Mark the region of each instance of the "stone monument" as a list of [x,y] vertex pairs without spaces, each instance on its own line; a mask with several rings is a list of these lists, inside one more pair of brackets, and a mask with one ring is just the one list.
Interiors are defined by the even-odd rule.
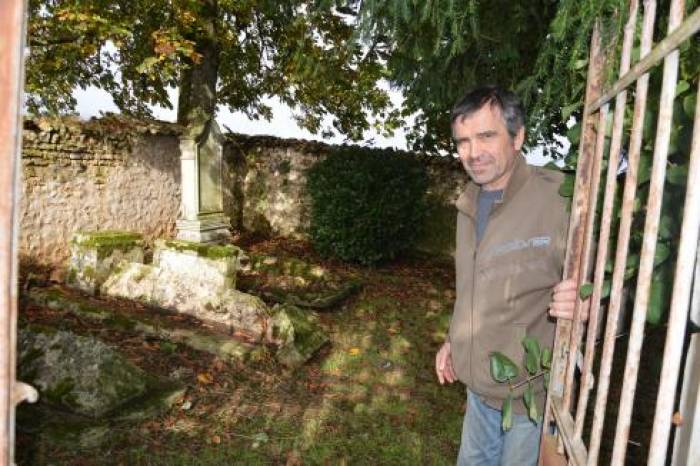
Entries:
[[223,153],[222,134],[216,122],[212,117],[204,126],[202,130],[183,135],[180,139],[181,163],[181,217],[176,221],[177,239],[203,243],[224,242],[231,239],[229,218],[223,213],[222,173]]

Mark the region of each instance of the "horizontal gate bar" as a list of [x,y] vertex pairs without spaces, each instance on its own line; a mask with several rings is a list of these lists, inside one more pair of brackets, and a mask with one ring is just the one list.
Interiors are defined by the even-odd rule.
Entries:
[[586,448],[580,436],[575,435],[575,429],[574,420],[567,408],[563,403],[563,398],[553,397],[551,401],[552,410],[560,433],[560,437],[564,443],[568,456],[570,465],[579,466],[585,466],[587,461],[587,453]]
[[613,85],[610,90],[606,92],[591,105],[586,111],[589,114],[595,112],[604,104],[608,102],[619,93],[630,85],[642,75],[660,62],[667,55],[700,29],[700,8],[694,11],[682,24],[664,39],[656,45],[650,54],[638,63],[627,73],[617,81]]

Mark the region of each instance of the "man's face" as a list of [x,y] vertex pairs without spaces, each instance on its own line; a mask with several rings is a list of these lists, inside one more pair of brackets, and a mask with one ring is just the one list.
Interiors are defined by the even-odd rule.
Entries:
[[498,107],[488,103],[468,117],[456,119],[452,126],[452,131],[458,154],[466,171],[475,183],[481,185],[482,189],[490,191],[504,189],[514,169],[515,160],[519,153],[524,140],[524,128],[520,129],[514,139],[508,132],[504,119]]

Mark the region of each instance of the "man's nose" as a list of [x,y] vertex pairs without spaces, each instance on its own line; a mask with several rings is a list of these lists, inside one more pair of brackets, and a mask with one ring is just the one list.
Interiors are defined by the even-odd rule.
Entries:
[[473,152],[474,154],[472,143],[465,141],[459,144],[458,151],[459,158],[463,161],[469,161],[472,157]]
[[480,158],[481,150],[478,144],[472,142],[472,143],[468,144],[466,148],[460,156],[462,160],[467,162],[471,162]]

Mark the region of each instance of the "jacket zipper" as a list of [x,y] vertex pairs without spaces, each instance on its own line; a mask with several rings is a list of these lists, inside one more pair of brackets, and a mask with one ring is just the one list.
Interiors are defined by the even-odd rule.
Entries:
[[[476,241],[473,253],[472,272],[472,281],[470,315],[470,335],[469,342],[470,340],[469,357],[469,380],[474,381],[473,372],[474,360],[473,355],[474,357],[475,313],[475,303],[477,302],[475,298],[476,290],[476,282],[477,264],[479,244]],[[476,239],[476,234],[475,230],[476,226],[476,222],[474,222],[474,233]]]

